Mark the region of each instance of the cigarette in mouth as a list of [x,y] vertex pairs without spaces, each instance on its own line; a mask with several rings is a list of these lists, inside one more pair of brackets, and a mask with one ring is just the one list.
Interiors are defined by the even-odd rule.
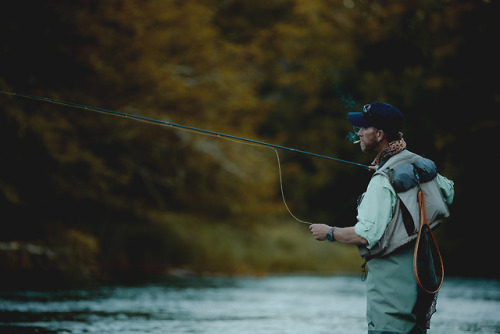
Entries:
[[361,142],[361,140],[356,140],[358,141],[354,141],[353,144],[357,144]]

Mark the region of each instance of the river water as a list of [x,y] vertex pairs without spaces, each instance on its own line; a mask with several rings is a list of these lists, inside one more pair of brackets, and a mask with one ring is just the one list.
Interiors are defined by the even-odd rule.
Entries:
[[[20,291],[0,292],[0,333],[156,333],[253,334],[257,333],[274,334],[311,334],[336,333],[356,334],[366,333],[365,314],[365,284],[358,277],[344,276],[272,276],[261,278],[173,278],[153,283],[130,286],[107,286],[94,288],[53,291]],[[430,334],[491,333],[500,333],[500,280],[447,278],[439,294],[438,309],[432,320]]]

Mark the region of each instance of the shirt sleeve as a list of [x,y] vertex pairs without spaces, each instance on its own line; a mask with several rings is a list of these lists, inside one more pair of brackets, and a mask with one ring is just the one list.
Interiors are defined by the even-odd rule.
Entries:
[[449,205],[453,202],[454,196],[454,182],[439,174],[437,176],[437,181],[442,193],[444,199],[447,204]]
[[358,208],[357,222],[355,226],[355,233],[367,240],[367,248],[370,249],[379,241],[392,217],[396,201],[396,195],[387,178],[381,175],[375,175],[370,181],[365,194]]

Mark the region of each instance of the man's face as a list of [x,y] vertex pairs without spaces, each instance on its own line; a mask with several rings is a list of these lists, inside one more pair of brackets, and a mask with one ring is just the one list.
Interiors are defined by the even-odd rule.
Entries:
[[380,134],[378,130],[376,128],[372,127],[367,127],[369,128],[361,128],[357,133],[360,138],[361,142],[360,141],[361,150],[364,152],[370,152],[377,151],[376,148],[378,147],[379,141],[378,139]]

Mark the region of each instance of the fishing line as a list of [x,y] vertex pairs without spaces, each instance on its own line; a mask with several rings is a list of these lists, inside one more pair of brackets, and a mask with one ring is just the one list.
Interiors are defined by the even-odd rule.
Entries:
[[285,196],[283,188],[282,176],[281,165],[279,155],[277,149],[273,148],[276,154],[278,164],[280,187],[282,198],[284,205],[290,215],[297,221],[304,224],[312,225],[312,223],[307,221],[302,220],[296,217],[289,208],[286,202]]
[[[312,225],[313,223],[306,221],[300,219],[295,216],[290,209],[286,201],[283,185],[283,182],[281,164],[279,154],[277,149],[273,147],[269,148],[273,150],[274,150],[275,154],[276,154],[278,170],[279,174],[280,190],[283,203],[286,209],[292,218],[293,218],[298,222],[305,224]],[[223,139],[237,143],[256,147],[260,147],[262,146],[252,143],[239,141],[228,138],[221,138]]]
[[184,125],[131,114],[124,113],[102,108],[85,105],[68,101],[64,101],[51,98],[22,93],[7,91],[0,89],[0,93],[13,96],[20,97],[60,105],[80,109],[87,111],[92,111],[105,114],[129,119],[146,123],[177,128],[188,132],[192,132],[204,135],[218,137],[226,140],[249,145],[273,148],[277,157],[280,180],[280,187],[283,201],[286,208],[290,215],[299,222],[306,224],[313,224],[299,219],[291,212],[286,202],[283,187],[282,175],[280,159],[277,149],[287,150],[293,152],[344,163],[368,169],[370,166],[346,160],[296,149],[255,140],[230,135],[194,127]]

